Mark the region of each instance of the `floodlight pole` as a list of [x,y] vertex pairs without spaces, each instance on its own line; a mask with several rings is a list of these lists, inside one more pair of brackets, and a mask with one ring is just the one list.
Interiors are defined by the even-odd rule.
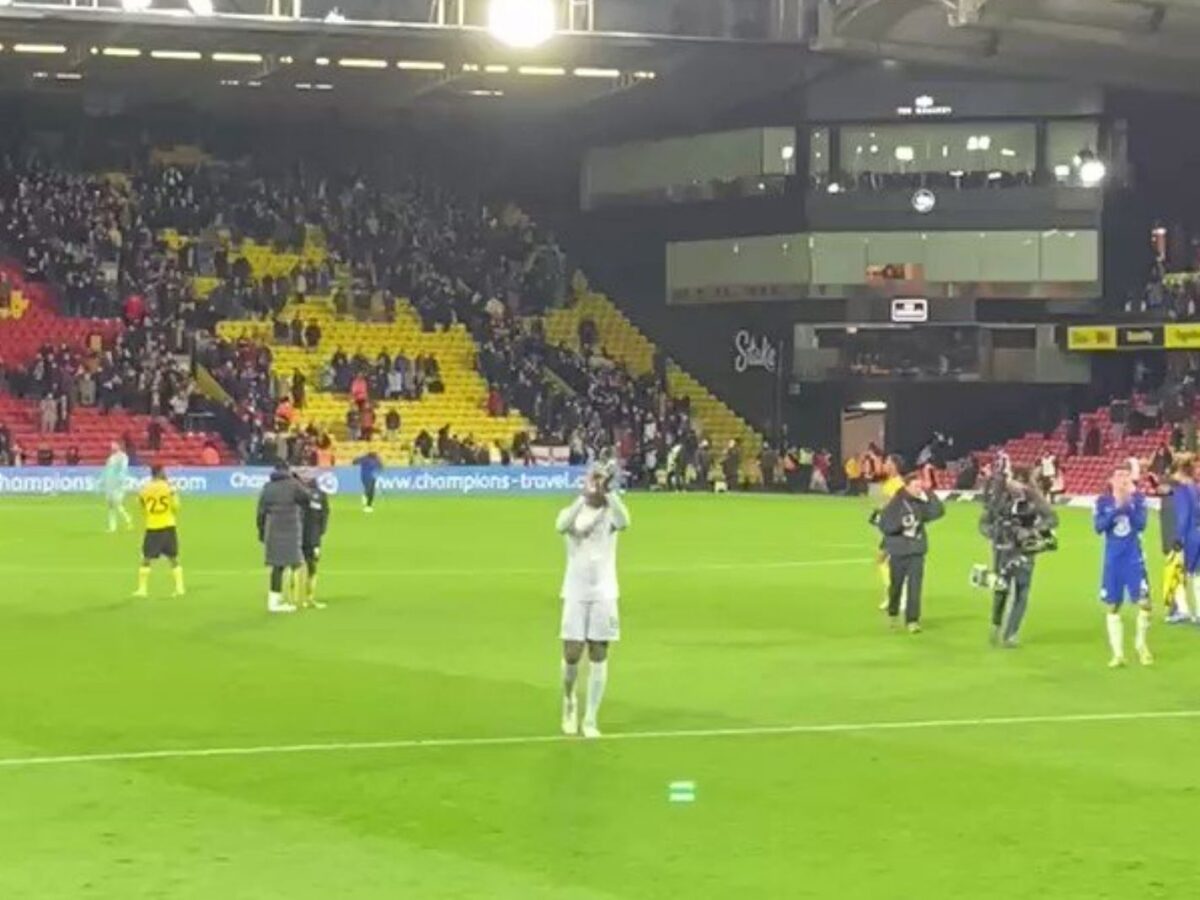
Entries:
[[595,30],[595,0],[567,0],[567,30],[574,32],[591,32]]

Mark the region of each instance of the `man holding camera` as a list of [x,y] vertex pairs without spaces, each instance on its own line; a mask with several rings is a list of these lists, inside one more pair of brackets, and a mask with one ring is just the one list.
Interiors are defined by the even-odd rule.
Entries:
[[984,495],[984,510],[979,523],[980,532],[990,541],[993,551],[993,566],[989,577],[974,579],[977,584],[991,586],[993,593],[991,644],[995,646],[1018,647],[1018,634],[1027,610],[1036,554],[1053,549],[1057,546],[1053,530],[1058,526],[1058,516],[1044,496],[1034,485],[1029,470],[1020,470],[1010,477],[998,473]]

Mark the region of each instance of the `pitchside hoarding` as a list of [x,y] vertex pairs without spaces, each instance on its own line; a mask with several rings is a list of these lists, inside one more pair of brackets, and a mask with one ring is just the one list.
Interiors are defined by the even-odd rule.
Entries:
[[[557,466],[517,467],[422,467],[387,469],[378,477],[377,487],[381,493],[445,495],[499,494],[512,495],[566,493],[579,489],[586,471],[585,467]],[[21,467],[0,469],[0,495],[43,495],[97,493],[100,489],[101,466],[73,467]],[[169,480],[183,494],[224,496],[256,495],[269,478],[270,469],[243,467],[179,467],[168,470]],[[318,484],[329,494],[358,492],[360,485],[358,469],[352,466],[317,470]],[[127,487],[133,491],[149,478],[149,469],[134,467]]]

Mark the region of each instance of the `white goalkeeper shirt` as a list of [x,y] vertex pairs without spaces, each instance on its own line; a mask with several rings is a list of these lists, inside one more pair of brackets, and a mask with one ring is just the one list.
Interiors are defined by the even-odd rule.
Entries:
[[588,506],[582,496],[558,514],[555,527],[565,538],[567,554],[566,568],[561,591],[562,600],[569,602],[602,602],[615,601],[619,596],[617,572],[617,549],[618,533],[630,525],[629,513],[620,497],[613,493],[607,495],[607,505],[600,508]]

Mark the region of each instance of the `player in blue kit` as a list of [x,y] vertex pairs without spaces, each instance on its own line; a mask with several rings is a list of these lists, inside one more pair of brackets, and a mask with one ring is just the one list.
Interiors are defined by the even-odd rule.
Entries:
[[372,513],[376,492],[377,479],[383,468],[383,464],[379,456],[373,450],[353,459],[353,464],[359,467],[360,477],[363,490],[363,510],[367,513]]
[[[1188,459],[1177,466],[1173,475],[1173,483],[1170,495],[1172,510],[1174,514],[1173,547],[1179,552],[1186,581],[1191,583],[1194,597],[1200,597],[1196,590],[1200,588],[1200,491],[1195,482],[1193,463]],[[1174,623],[1192,621],[1187,600],[1187,589],[1182,578],[1172,598],[1173,610],[1168,621]]]
[[1109,665],[1113,669],[1125,665],[1124,644],[1124,624],[1119,611],[1127,600],[1138,604],[1134,646],[1141,664],[1150,665],[1154,662],[1146,641],[1151,619],[1150,591],[1141,540],[1148,518],[1146,499],[1135,487],[1130,470],[1119,467],[1112,476],[1110,491],[1097,498],[1094,514],[1095,531],[1104,537],[1104,557],[1101,592],[1101,599],[1108,607],[1106,622],[1108,637],[1112,653]]

